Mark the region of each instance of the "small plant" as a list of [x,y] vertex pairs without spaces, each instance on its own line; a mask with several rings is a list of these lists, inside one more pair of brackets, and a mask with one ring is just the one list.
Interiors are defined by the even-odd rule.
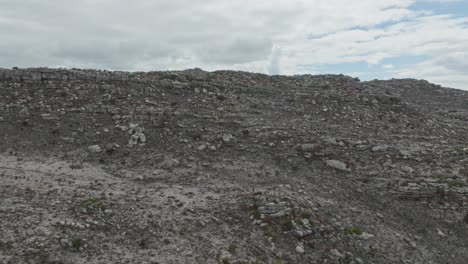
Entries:
[[451,187],[465,187],[466,185],[466,183],[461,180],[454,180],[450,182],[449,182],[448,186]]
[[89,197],[82,201],[83,206],[87,207],[88,208],[93,208],[101,210],[105,210],[107,206],[106,205],[103,201],[101,201],[98,199],[94,197]]
[[310,211],[306,211],[302,212],[302,217],[306,219],[308,219],[312,217],[312,215]]
[[266,229],[264,231],[264,235],[267,237],[273,237],[273,235],[271,231],[272,230]]
[[457,152],[461,152],[465,149],[464,148],[463,146],[453,146],[452,149],[453,151]]
[[79,250],[82,246],[83,248],[84,243],[83,239],[82,239],[78,237],[77,237],[73,239],[72,239],[71,243],[71,247],[75,249],[75,250]]
[[345,228],[344,233],[346,235],[361,235],[363,232],[362,228],[358,227],[347,227],[349,228]]
[[273,264],[280,264],[284,263],[280,260],[278,259],[274,261]]
[[237,250],[237,245],[235,243],[231,243],[228,248],[228,252],[232,254],[233,255],[235,255]]
[[230,264],[230,260],[229,259],[225,257],[225,258],[222,259],[222,264]]
[[286,232],[293,230],[294,226],[291,220],[289,220],[285,221],[282,225],[282,230]]
[[254,218],[254,219],[258,220],[261,219],[261,214],[258,209],[258,205],[257,204],[253,204],[250,209],[251,209],[251,214]]

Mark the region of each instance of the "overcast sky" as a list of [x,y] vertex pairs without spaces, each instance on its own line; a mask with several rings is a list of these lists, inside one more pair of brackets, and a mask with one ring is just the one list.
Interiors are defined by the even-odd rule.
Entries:
[[158,70],[181,69],[198,67],[206,70],[229,69],[261,72],[270,74],[343,73],[364,79],[409,78],[425,79],[449,87],[468,89],[468,0],[244,0],[73,0],[0,0],[0,68],[40,66],[57,67],[95,68],[114,70]]

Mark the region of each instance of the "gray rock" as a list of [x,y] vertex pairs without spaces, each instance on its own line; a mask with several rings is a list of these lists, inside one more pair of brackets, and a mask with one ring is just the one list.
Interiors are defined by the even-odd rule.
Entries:
[[401,170],[406,173],[412,174],[414,171],[414,169],[408,166],[404,165],[402,167],[401,165]]

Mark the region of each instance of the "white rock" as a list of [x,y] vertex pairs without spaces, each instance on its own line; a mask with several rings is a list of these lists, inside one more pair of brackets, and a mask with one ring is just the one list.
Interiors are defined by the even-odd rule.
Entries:
[[222,139],[224,143],[229,143],[233,137],[231,134],[223,134]]
[[385,145],[381,145],[383,146],[376,146],[372,148],[372,150],[373,152],[386,151],[388,150],[389,146]]
[[296,248],[296,252],[301,253],[301,254],[305,252],[305,250],[303,246],[302,245],[298,245]]
[[373,238],[374,236],[373,234],[365,233],[366,232],[362,233],[360,236],[359,234],[359,238],[363,240],[367,240]]
[[91,145],[93,146],[89,146],[88,149],[91,153],[98,153],[102,152],[102,150],[100,146],[98,145]]
[[330,252],[330,256],[334,259],[340,259],[344,257],[343,254],[342,254],[336,249],[332,249]]
[[206,145],[202,145],[198,147],[199,152],[200,151],[204,151],[207,147]]
[[437,228],[437,232],[439,236],[445,237],[447,235],[445,234],[441,231],[441,230]]
[[163,161],[159,164],[159,168],[166,169],[171,169],[179,166],[180,162],[176,159],[166,156]]
[[344,162],[336,160],[327,160],[326,163],[326,165],[332,168],[344,171],[351,171]]

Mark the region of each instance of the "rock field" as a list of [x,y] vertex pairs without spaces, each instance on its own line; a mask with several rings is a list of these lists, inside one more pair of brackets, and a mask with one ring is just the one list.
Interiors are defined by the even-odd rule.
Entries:
[[228,71],[206,72],[199,69],[162,72],[115,72],[73,69],[0,69],[0,252],[0,263],[61,264],[84,263],[203,263],[242,264],[330,263],[334,264],[389,263],[468,263],[468,91],[446,88],[421,80],[409,79],[365,82],[343,75],[318,75],[278,76]]

